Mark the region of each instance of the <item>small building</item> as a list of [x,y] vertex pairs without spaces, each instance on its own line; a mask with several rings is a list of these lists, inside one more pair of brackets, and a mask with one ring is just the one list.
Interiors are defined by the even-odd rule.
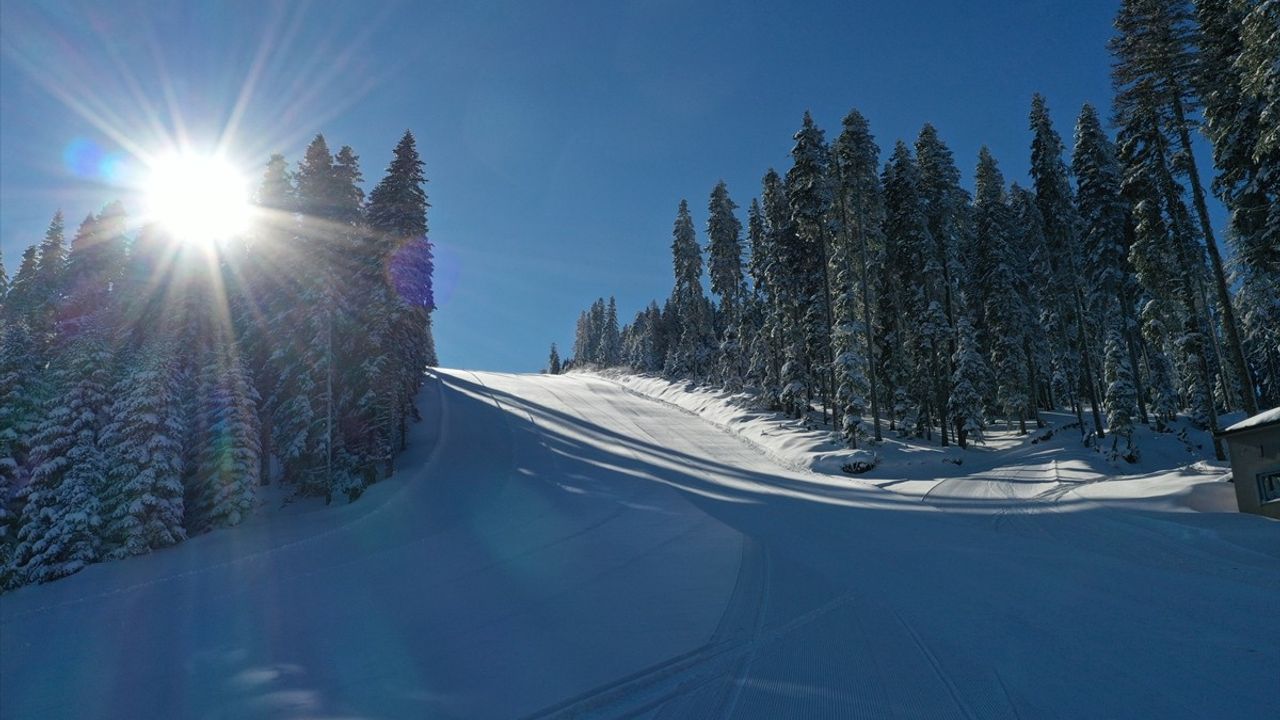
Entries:
[[1240,511],[1280,519],[1280,406],[1239,422],[1220,432],[1219,436],[1228,443],[1237,500]]

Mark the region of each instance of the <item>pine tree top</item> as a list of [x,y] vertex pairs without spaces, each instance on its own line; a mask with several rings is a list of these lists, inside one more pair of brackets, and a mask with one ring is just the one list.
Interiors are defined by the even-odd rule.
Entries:
[[407,130],[393,151],[393,158],[386,170],[386,174],[369,195],[368,219],[371,225],[378,230],[404,236],[417,237],[425,236],[428,231],[426,212],[430,206],[424,188],[426,181],[423,170],[424,164],[418,154],[413,134]]
[[878,183],[878,169],[880,150],[871,132],[869,122],[855,108],[844,117],[842,131],[833,145],[832,154],[832,162],[838,169],[841,180],[846,188],[857,188],[859,192],[876,195],[874,191]]
[[980,148],[979,157],[975,178],[975,205],[979,207],[998,204],[1003,202],[1005,190],[1004,179],[996,160],[985,144]]
[[64,235],[64,226],[62,210],[57,210],[51,220],[43,240],[39,245],[37,271],[43,285],[50,289],[54,287],[66,267],[67,251]]
[[1189,4],[1186,0],[1124,0],[1115,20],[1117,35],[1108,43],[1115,60],[1112,69],[1112,80],[1116,93],[1114,104],[1118,124],[1124,124],[1133,114],[1151,110],[1153,104],[1171,103],[1175,97],[1183,103],[1185,113],[1193,111],[1192,79],[1197,69],[1196,42],[1197,31]]
[[293,174],[289,172],[285,158],[282,154],[274,153],[270,158],[264,170],[263,176],[256,195],[256,202],[259,206],[284,212],[291,212],[296,201],[296,193]]

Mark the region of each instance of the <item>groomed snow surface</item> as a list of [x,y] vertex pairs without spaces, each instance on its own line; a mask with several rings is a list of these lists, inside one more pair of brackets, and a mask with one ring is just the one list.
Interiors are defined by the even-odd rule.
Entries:
[[760,718],[1274,718],[1280,666],[1280,523],[1236,512],[1223,467],[1199,462],[1204,438],[1144,435],[1140,464],[1115,464],[1081,445],[1067,415],[1028,437],[994,433],[988,447],[966,452],[894,439],[877,448],[882,463],[868,474],[846,476],[775,417],[746,410],[722,393],[692,392],[651,379],[443,372],[419,400],[426,416],[396,474],[353,504],[324,508],[302,502],[152,555],[91,567],[73,577],[0,596],[0,718],[510,718],[533,717]]

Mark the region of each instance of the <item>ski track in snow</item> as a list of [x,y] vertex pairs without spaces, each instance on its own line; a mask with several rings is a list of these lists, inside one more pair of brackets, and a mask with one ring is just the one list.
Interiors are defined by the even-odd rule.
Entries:
[[1280,523],[1234,514],[1167,512],[1110,504],[1087,490],[1103,478],[1059,469],[1060,453],[939,479],[913,467],[904,479],[916,494],[816,475],[687,410],[598,377],[441,371],[422,401],[426,414],[396,476],[371,488],[359,502],[301,515],[267,515],[151,555],[92,567],[69,579],[0,596],[0,717],[9,718],[438,718],[922,718],[1273,717],[1280,664],[1280,628],[1270,621],[1280,589]]

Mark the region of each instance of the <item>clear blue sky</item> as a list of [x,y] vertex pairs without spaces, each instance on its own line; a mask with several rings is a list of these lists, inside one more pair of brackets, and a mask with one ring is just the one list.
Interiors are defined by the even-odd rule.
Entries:
[[71,225],[121,191],[117,169],[130,167],[130,154],[183,132],[199,146],[226,136],[230,152],[255,176],[271,151],[284,152],[293,163],[314,132],[323,131],[333,148],[350,143],[361,156],[367,189],[380,177],[404,128],[415,131],[429,180],[431,236],[438,253],[436,339],[443,365],[526,372],[543,367],[549,342],[569,346],[577,313],[597,296],[616,294],[624,321],[651,298],[669,293],[671,227],[679,199],[688,197],[701,234],[709,191],[721,177],[744,212],[767,167],[787,168],[791,137],[807,108],[833,140],[844,112],[855,106],[869,118],[885,157],[898,137],[913,140],[923,122],[934,122],[970,181],[979,146],[990,145],[1008,179],[1027,183],[1029,102],[1036,90],[1046,94],[1058,129],[1068,140],[1081,103],[1089,101],[1110,113],[1108,40],[1117,1],[1075,0],[756,2],[313,2],[287,6],[252,2],[184,3],[39,3],[10,0],[0,10],[0,242],[11,274],[23,247],[37,241],[55,208],[63,207]]

